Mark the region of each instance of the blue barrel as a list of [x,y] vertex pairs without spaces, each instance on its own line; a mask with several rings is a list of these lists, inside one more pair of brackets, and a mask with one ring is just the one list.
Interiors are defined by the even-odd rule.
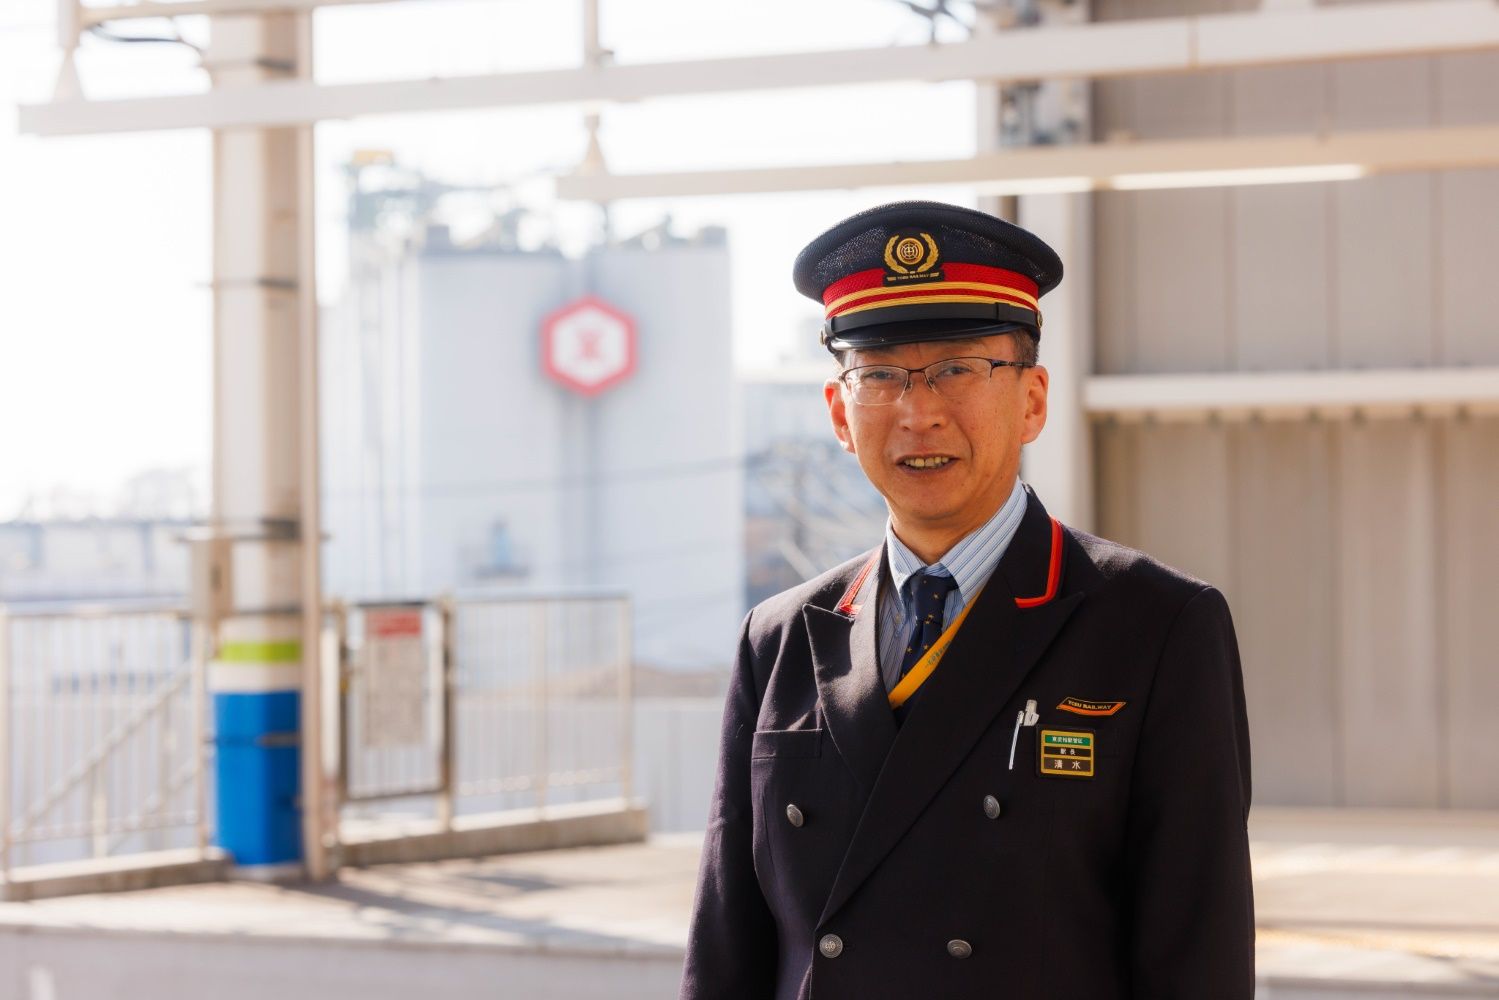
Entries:
[[300,797],[300,692],[292,690],[264,692],[226,692],[213,694],[216,756],[217,820],[216,843],[231,855],[236,866],[295,863],[303,860]]

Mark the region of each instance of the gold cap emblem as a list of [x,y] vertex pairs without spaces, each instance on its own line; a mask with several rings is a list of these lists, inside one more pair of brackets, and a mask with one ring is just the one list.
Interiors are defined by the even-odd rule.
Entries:
[[885,264],[894,273],[904,275],[926,273],[936,266],[939,256],[937,244],[929,233],[921,233],[917,235],[894,235],[887,242],[884,255]]

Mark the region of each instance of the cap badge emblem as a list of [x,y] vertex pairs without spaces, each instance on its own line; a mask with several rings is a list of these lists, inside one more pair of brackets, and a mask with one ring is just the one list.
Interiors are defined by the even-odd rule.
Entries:
[[887,283],[920,280],[940,280],[940,272],[933,273],[940,256],[937,244],[931,235],[925,232],[917,234],[906,234],[898,233],[890,237],[885,246],[884,259],[887,270]]

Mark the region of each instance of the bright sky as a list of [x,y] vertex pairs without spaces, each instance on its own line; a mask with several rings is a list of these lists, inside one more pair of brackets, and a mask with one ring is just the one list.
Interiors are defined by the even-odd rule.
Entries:
[[[210,428],[210,163],[207,131],[53,139],[17,135],[15,104],[47,101],[57,73],[52,0],[8,0],[0,5],[0,520],[17,515],[27,497],[61,488],[94,496],[106,512],[122,480],[146,468],[207,466]],[[601,138],[610,168],[621,173],[757,165],[937,158],[969,155],[974,139],[973,87],[954,82],[648,102],[605,110]],[[340,166],[356,148],[389,149],[402,162],[447,182],[512,186],[524,203],[548,210],[552,200],[548,177],[577,163],[586,135],[576,109],[464,112],[333,122],[318,127],[319,296],[325,304],[337,301],[344,288],[345,196]],[[571,66],[580,60],[580,4],[484,0],[423,0],[409,4],[323,10],[315,20],[317,76],[327,82],[461,75]],[[845,215],[886,199],[932,196],[964,202],[967,192],[906,190],[629,202],[615,210],[616,231],[627,235],[670,214],[685,228],[717,223],[729,227],[733,265],[735,358],[741,366],[768,366],[815,330],[815,310],[789,284],[790,260],[808,238]],[[761,0],[733,5],[692,0],[602,0],[602,39],[622,63],[910,43],[925,41],[927,25],[894,0]],[[209,83],[185,46],[112,44],[90,38],[79,53],[79,70],[87,96],[101,98],[203,91]],[[206,19],[183,18],[180,29],[195,44],[207,43]],[[115,33],[163,34],[166,21],[116,24]],[[564,204],[558,217],[581,232],[591,210]]]

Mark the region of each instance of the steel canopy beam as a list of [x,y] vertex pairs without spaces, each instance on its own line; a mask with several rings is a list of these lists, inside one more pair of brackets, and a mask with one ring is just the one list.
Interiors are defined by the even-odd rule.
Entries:
[[139,2],[116,6],[79,6],[77,13],[79,25],[83,27],[120,21],[188,16],[214,16],[306,12],[326,7],[343,6],[369,6],[402,1],[400,0],[144,0]]
[[1366,174],[1499,167],[1499,125],[1405,130],[1372,130],[1315,136],[1301,135],[1168,141],[1117,142],[1018,148],[956,160],[845,164],[635,175],[594,174],[558,177],[558,197],[590,201],[953,184],[979,187],[990,193],[1042,193],[1116,188],[1205,186],[1303,180],[1349,179]]
[[102,101],[68,101],[19,108],[20,131],[40,135],[90,134],[199,127],[277,127],[364,116],[464,109],[626,102],[665,97],[897,82],[965,80],[1004,82],[1054,78],[1100,78],[1329,60],[1499,49],[1499,6],[1491,0],[1433,0],[1098,23],[1008,31],[957,43],[569,69],[453,78],[331,85],[292,81],[266,83],[244,91]]
[[1404,417],[1417,410],[1433,414],[1499,412],[1499,367],[1426,368],[1338,371],[1294,371],[1092,376],[1084,383],[1084,409],[1094,418],[1199,422],[1215,416],[1221,419],[1303,419],[1311,412],[1334,420],[1360,414],[1373,417]]

